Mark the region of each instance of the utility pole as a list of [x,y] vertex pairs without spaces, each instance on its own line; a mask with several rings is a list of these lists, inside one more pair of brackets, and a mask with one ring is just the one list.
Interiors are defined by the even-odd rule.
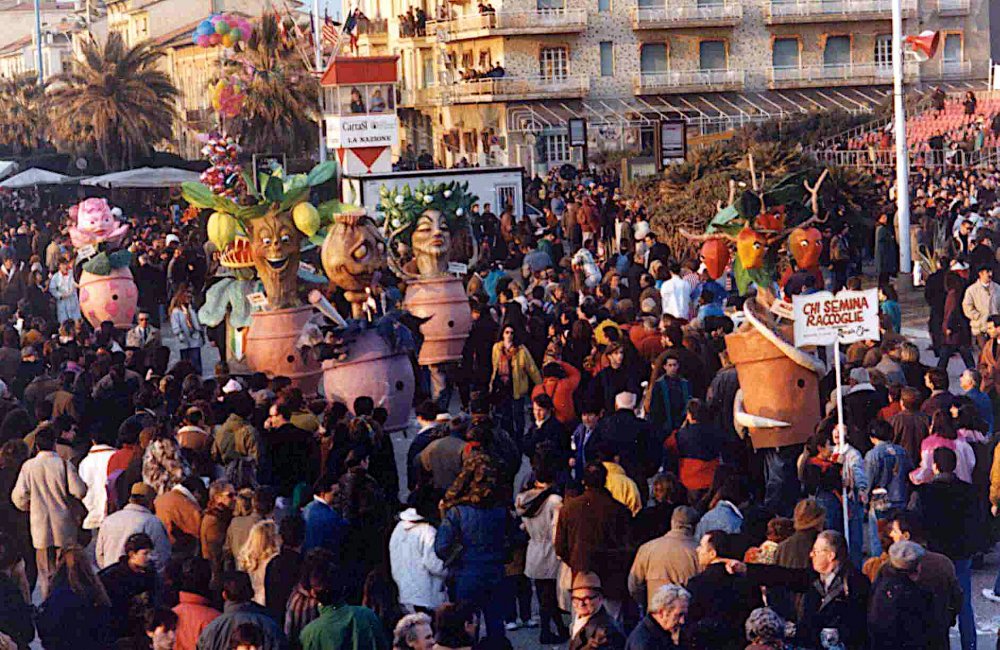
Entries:
[[896,219],[898,226],[897,240],[899,247],[899,272],[909,274],[912,270],[912,264],[910,244],[910,216],[908,174],[909,168],[906,133],[906,119],[904,103],[903,74],[904,67],[902,4],[902,0],[892,0],[892,53],[894,109],[894,127],[896,162],[896,194],[897,212]]
[[326,146],[323,129],[323,111],[324,107],[323,94],[323,90],[320,81],[324,71],[322,51],[322,27],[319,9],[319,0],[313,0],[313,33],[315,50],[314,54],[315,80],[318,90],[317,89],[319,108],[318,133],[319,161],[324,163],[327,157]]
[[35,24],[35,36],[37,57],[38,79],[39,87],[44,83],[44,68],[42,46],[41,19],[41,0],[34,0]]

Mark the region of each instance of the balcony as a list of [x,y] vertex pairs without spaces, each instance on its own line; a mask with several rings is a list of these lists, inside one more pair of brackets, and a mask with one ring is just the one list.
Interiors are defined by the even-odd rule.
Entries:
[[[812,87],[870,85],[892,84],[893,79],[892,66],[873,63],[848,63],[844,64],[816,65],[793,67],[771,67],[769,73],[769,88],[773,90]],[[915,81],[919,75],[918,64],[914,61],[904,61],[904,81]]]
[[587,27],[587,11],[583,9],[545,9],[533,11],[497,11],[493,13],[468,15],[445,21],[436,21],[427,25],[428,33],[437,33],[442,40],[447,41],[467,40],[493,36],[510,36],[548,34],[566,34],[584,32]]
[[458,104],[570,98],[581,98],[588,95],[590,87],[590,77],[585,75],[571,75],[564,77],[508,77],[492,79],[481,79],[458,82],[444,89],[443,95],[448,103]]
[[386,44],[388,33],[388,20],[383,18],[362,20],[358,24],[358,37],[359,43],[366,43],[371,45]]
[[667,0],[664,7],[640,7],[630,9],[633,30],[652,30],[694,27],[733,27],[741,21],[743,13],[741,3],[734,1],[728,1],[705,4],[696,2]]
[[407,88],[401,89],[399,105],[402,107],[411,108],[440,105],[442,98],[441,86],[432,85],[431,86],[419,88]]
[[[941,80],[957,80],[968,79],[972,77],[972,61],[946,61],[942,59],[937,63],[937,74]],[[932,70],[931,74],[934,74]]]
[[941,16],[964,16],[970,14],[970,0],[938,0],[938,14]]
[[684,70],[649,73],[641,73],[635,76],[633,83],[633,91],[635,95],[669,94],[674,93],[738,91],[742,89],[745,81],[745,70],[715,69],[713,70]]
[[[767,0],[764,7],[765,22],[769,25],[782,24],[797,24],[823,22],[885,20],[892,20],[892,0]],[[916,12],[916,0],[902,0],[903,18],[915,17]]]

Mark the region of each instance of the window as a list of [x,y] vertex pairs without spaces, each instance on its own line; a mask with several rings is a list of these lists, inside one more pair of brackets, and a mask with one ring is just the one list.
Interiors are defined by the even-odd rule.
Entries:
[[665,7],[664,0],[638,0],[638,7],[641,9],[664,9]]
[[565,80],[568,76],[568,48],[562,47],[541,48],[539,57],[540,69],[540,75],[543,79],[550,80]]
[[600,53],[600,72],[602,77],[609,77],[614,75],[614,68],[613,43],[610,41],[603,41],[599,43]]
[[851,40],[849,36],[845,35],[831,36],[827,38],[824,51],[824,66],[829,67],[842,67],[851,64]]
[[962,39],[962,34],[958,33],[949,33],[944,36],[943,59],[944,64],[957,64],[961,63],[963,46]]
[[892,39],[891,35],[886,34],[876,35],[874,55],[874,60],[877,67],[891,68],[892,64]]
[[496,194],[498,198],[498,203],[501,211],[505,210],[508,205],[515,213],[519,213],[518,207],[516,204],[516,193],[517,187],[513,185],[501,185],[496,187]]
[[598,0],[598,12],[606,13],[611,11],[611,0]]
[[667,47],[665,43],[646,43],[641,45],[640,50],[640,69],[642,73],[663,73],[668,71]]
[[700,65],[700,70],[723,70],[727,68],[726,42],[721,40],[709,40],[707,41],[701,41],[699,45]]
[[564,0],[536,0],[536,8],[540,11],[550,13],[558,11],[560,12],[565,10],[565,4]]
[[776,38],[773,43],[772,52],[772,67],[779,69],[783,69],[798,68],[800,64],[800,50],[798,38]]
[[422,54],[421,58],[422,62],[422,87],[425,88],[429,87],[434,84],[434,66],[433,55],[430,49],[425,50],[421,50]]
[[568,142],[568,134],[550,134],[545,137],[545,147],[546,161],[550,163],[562,163],[570,160],[570,148]]

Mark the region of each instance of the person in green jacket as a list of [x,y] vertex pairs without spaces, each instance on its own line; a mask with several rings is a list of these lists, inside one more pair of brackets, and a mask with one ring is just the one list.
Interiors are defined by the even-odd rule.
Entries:
[[343,579],[344,572],[332,565],[315,566],[307,578],[311,594],[320,604],[319,617],[307,625],[300,634],[301,650],[390,650],[379,617],[369,608],[346,604],[344,595],[346,591]]

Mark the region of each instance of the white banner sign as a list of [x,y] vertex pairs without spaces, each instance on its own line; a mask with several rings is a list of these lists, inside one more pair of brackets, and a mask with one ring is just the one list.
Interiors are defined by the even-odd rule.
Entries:
[[880,340],[878,293],[877,288],[863,291],[842,291],[835,295],[827,291],[793,296],[794,320],[794,343],[796,347],[833,344],[839,337],[840,343],[851,343],[864,340]]
[[327,145],[332,148],[390,147],[398,144],[398,119],[395,114],[385,115],[331,116],[327,118]]

